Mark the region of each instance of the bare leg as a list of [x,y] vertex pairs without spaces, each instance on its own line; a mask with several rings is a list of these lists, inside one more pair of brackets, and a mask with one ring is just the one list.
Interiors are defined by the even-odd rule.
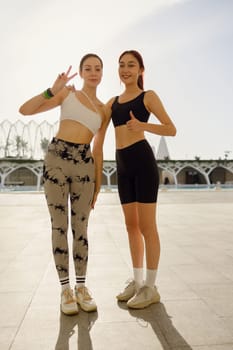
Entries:
[[139,228],[139,221],[137,203],[135,202],[131,203],[122,205],[123,211],[124,212],[126,228],[128,233],[129,244],[132,262],[134,268],[143,268],[144,246],[143,237],[141,232]]
[[144,237],[146,253],[146,259],[147,269],[157,270],[159,262],[160,254],[160,242],[156,222],[156,203],[137,203],[138,207],[138,217],[140,230]]
[[148,306],[152,304],[160,301],[160,296],[155,285],[156,277],[160,254],[160,245],[159,238],[156,225],[156,203],[137,203],[138,209],[138,214],[139,226],[144,238],[145,243],[146,257],[146,263],[147,267],[145,285],[130,299],[129,299],[127,303],[128,307],[133,308],[140,309]]

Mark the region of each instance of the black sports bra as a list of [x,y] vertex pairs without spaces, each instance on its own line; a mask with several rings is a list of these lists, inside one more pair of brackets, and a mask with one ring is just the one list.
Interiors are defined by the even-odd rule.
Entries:
[[116,97],[112,105],[112,112],[111,117],[114,127],[115,127],[126,124],[126,122],[130,120],[130,116],[129,112],[132,111],[135,116],[139,121],[143,122],[147,122],[149,118],[150,114],[148,110],[146,108],[143,101],[145,93],[145,91],[143,91],[143,92],[133,99],[129,101],[122,103],[118,103],[119,96]]

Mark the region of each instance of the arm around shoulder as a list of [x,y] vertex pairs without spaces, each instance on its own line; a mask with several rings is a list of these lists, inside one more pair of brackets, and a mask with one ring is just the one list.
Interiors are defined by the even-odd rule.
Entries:
[[105,135],[110,121],[110,117],[107,114],[106,109],[106,105],[103,105],[102,110],[102,117],[103,117],[101,126],[94,138],[93,145],[93,149],[92,151],[95,162],[96,176],[95,189],[95,193],[97,193],[100,191],[102,179],[103,158],[103,146],[105,138]]
[[106,105],[103,105],[102,108],[102,122],[101,126],[98,131],[94,138],[93,147],[93,153],[96,154],[102,154],[103,150],[103,145],[105,137],[106,132],[110,121],[110,116],[107,114]]

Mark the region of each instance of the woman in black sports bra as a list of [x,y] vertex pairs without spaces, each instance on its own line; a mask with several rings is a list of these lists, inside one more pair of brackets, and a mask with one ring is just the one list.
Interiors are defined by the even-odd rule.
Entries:
[[[94,311],[97,307],[85,284],[88,256],[88,241],[87,230],[90,211],[94,205],[101,185],[103,155],[102,154],[102,127],[105,120],[104,105],[96,96],[97,88],[102,79],[103,63],[98,55],[91,53],[86,55],[81,59],[79,67],[79,74],[83,81],[82,90],[77,90],[73,87],[66,88],[66,84],[78,73],[70,75],[71,67],[65,73],[59,74],[52,87],[27,101],[20,107],[19,112],[25,115],[30,115],[44,112],[53,108],[60,106],[60,120],[58,132],[49,145],[44,161],[44,189],[51,218],[52,232],[52,245],[55,264],[61,286],[61,311],[66,314],[77,314],[79,305],[84,311]],[[69,216],[71,223],[73,243],[71,248],[75,270],[75,276],[76,282],[74,290],[70,288],[69,268],[68,225]],[[90,144],[93,139],[93,146],[91,151]]]
[[[116,157],[119,195],[125,218],[133,267],[133,279],[117,297],[118,301],[127,301],[127,305],[132,308],[143,308],[153,303],[159,302],[160,296],[155,285],[156,276],[160,254],[160,245],[156,222],[156,207],[159,182],[159,174],[154,154],[144,135],[145,131],[159,135],[170,136],[175,136],[176,128],[164,108],[162,103],[156,93],[152,90],[144,91],[143,82],[144,65],[141,55],[135,50],[123,52],[119,59],[119,76],[125,86],[125,90],[120,96],[110,99],[106,106],[107,117],[112,120],[115,129],[116,147]],[[146,268],[145,283],[143,283],[143,268],[144,246],[145,244]],[[147,123],[151,113],[158,119],[159,123]]]

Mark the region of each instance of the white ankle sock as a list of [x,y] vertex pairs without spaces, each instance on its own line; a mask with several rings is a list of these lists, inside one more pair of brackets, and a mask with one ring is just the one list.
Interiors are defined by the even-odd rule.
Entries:
[[69,277],[65,277],[65,278],[60,279],[61,287],[62,291],[63,291],[68,288],[70,288],[69,279]]
[[145,285],[150,287],[153,288],[155,286],[155,282],[157,273],[157,270],[151,269],[147,269],[146,272],[146,278]]
[[136,283],[137,288],[140,288],[142,286],[143,282],[143,268],[133,268],[134,278],[134,280]]

